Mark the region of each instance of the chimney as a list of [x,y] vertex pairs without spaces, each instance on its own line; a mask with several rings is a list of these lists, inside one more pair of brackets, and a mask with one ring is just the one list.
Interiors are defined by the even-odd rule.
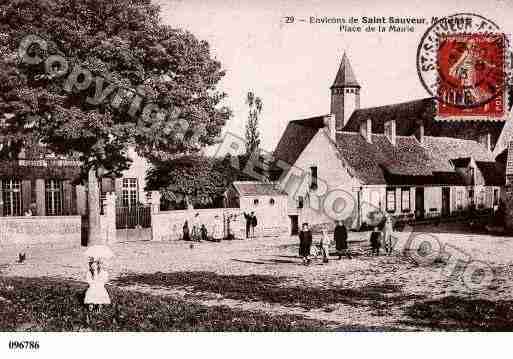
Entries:
[[368,143],[372,143],[372,123],[370,119],[367,119],[360,122],[360,133],[365,139]]
[[395,146],[396,144],[396,123],[395,119],[391,119],[391,120],[386,121],[384,125],[384,132],[385,134],[388,138],[391,143]]
[[327,127],[329,134],[330,138],[334,141],[336,141],[336,116],[333,114],[329,114],[324,117],[324,126]]

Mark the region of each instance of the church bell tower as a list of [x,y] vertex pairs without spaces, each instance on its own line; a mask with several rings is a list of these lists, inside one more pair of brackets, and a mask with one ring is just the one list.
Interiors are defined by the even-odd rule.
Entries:
[[331,108],[330,112],[335,115],[336,129],[338,131],[342,130],[347,123],[350,117],[354,111],[360,108],[360,91],[361,87],[357,81],[347,55],[344,53],[339,69],[334,82],[330,88],[331,92]]

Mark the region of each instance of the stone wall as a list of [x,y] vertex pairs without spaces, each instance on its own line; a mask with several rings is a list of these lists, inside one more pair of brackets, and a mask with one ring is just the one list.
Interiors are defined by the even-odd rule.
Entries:
[[[208,233],[212,233],[214,224],[223,226],[224,237],[227,237],[229,233],[233,234],[235,238],[240,239],[245,238],[245,220],[241,209],[231,209],[220,208],[216,209],[200,209],[173,211],[164,211],[157,213],[152,213],[152,240],[158,241],[173,240],[178,240],[182,238],[183,230],[183,225],[187,219],[191,231],[196,212],[199,214],[197,221],[206,225]],[[255,233],[256,236],[275,236],[288,234],[289,228],[286,222],[281,226],[267,225],[258,223]]]
[[24,245],[50,243],[54,244],[58,243],[73,246],[79,246],[81,242],[81,216],[35,216],[33,217],[0,217],[0,245]]

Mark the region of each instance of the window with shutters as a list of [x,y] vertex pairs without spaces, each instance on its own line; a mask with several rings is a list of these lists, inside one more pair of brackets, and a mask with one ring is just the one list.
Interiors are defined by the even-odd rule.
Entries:
[[55,216],[62,215],[63,209],[63,184],[62,180],[52,179],[45,181],[45,197],[46,211],[46,215],[51,216]]
[[298,196],[297,199],[297,207],[298,209],[302,209],[304,206],[304,197],[302,196]]
[[396,210],[396,193],[395,188],[387,188],[386,191],[386,208],[387,212],[395,212]]
[[21,196],[21,181],[13,178],[2,181],[2,190],[3,208],[4,216],[21,216],[22,203]]
[[315,190],[318,188],[318,171],[317,166],[313,166],[311,167],[310,168],[311,174],[311,178],[310,189]]
[[457,193],[456,204],[456,206],[458,210],[462,210],[463,208],[463,194],[464,194],[463,190],[459,190]]
[[473,189],[469,189],[468,192],[468,196],[471,208],[472,207],[475,205],[474,193],[474,190]]
[[125,207],[131,208],[136,206],[138,201],[138,188],[137,178],[123,178],[122,189],[122,206]]
[[401,189],[401,208],[402,212],[408,212],[411,210],[410,193],[410,188],[406,187]]

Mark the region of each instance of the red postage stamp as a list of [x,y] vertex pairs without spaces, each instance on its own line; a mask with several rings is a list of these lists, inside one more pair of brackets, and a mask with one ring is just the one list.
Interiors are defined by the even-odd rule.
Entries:
[[438,102],[438,115],[443,116],[480,116],[501,117],[504,113],[503,89],[504,85],[504,34],[460,34],[443,36],[439,41],[437,58],[440,81],[438,87],[437,97],[444,100]]
[[503,119],[505,114],[505,88],[507,80],[506,62],[508,49],[508,42],[506,36],[494,22],[476,14],[463,13],[446,17],[433,24],[422,37],[417,51],[417,68],[420,80],[426,89],[437,101],[437,117],[445,119],[461,119],[465,118],[480,119],[490,118],[497,119]]

